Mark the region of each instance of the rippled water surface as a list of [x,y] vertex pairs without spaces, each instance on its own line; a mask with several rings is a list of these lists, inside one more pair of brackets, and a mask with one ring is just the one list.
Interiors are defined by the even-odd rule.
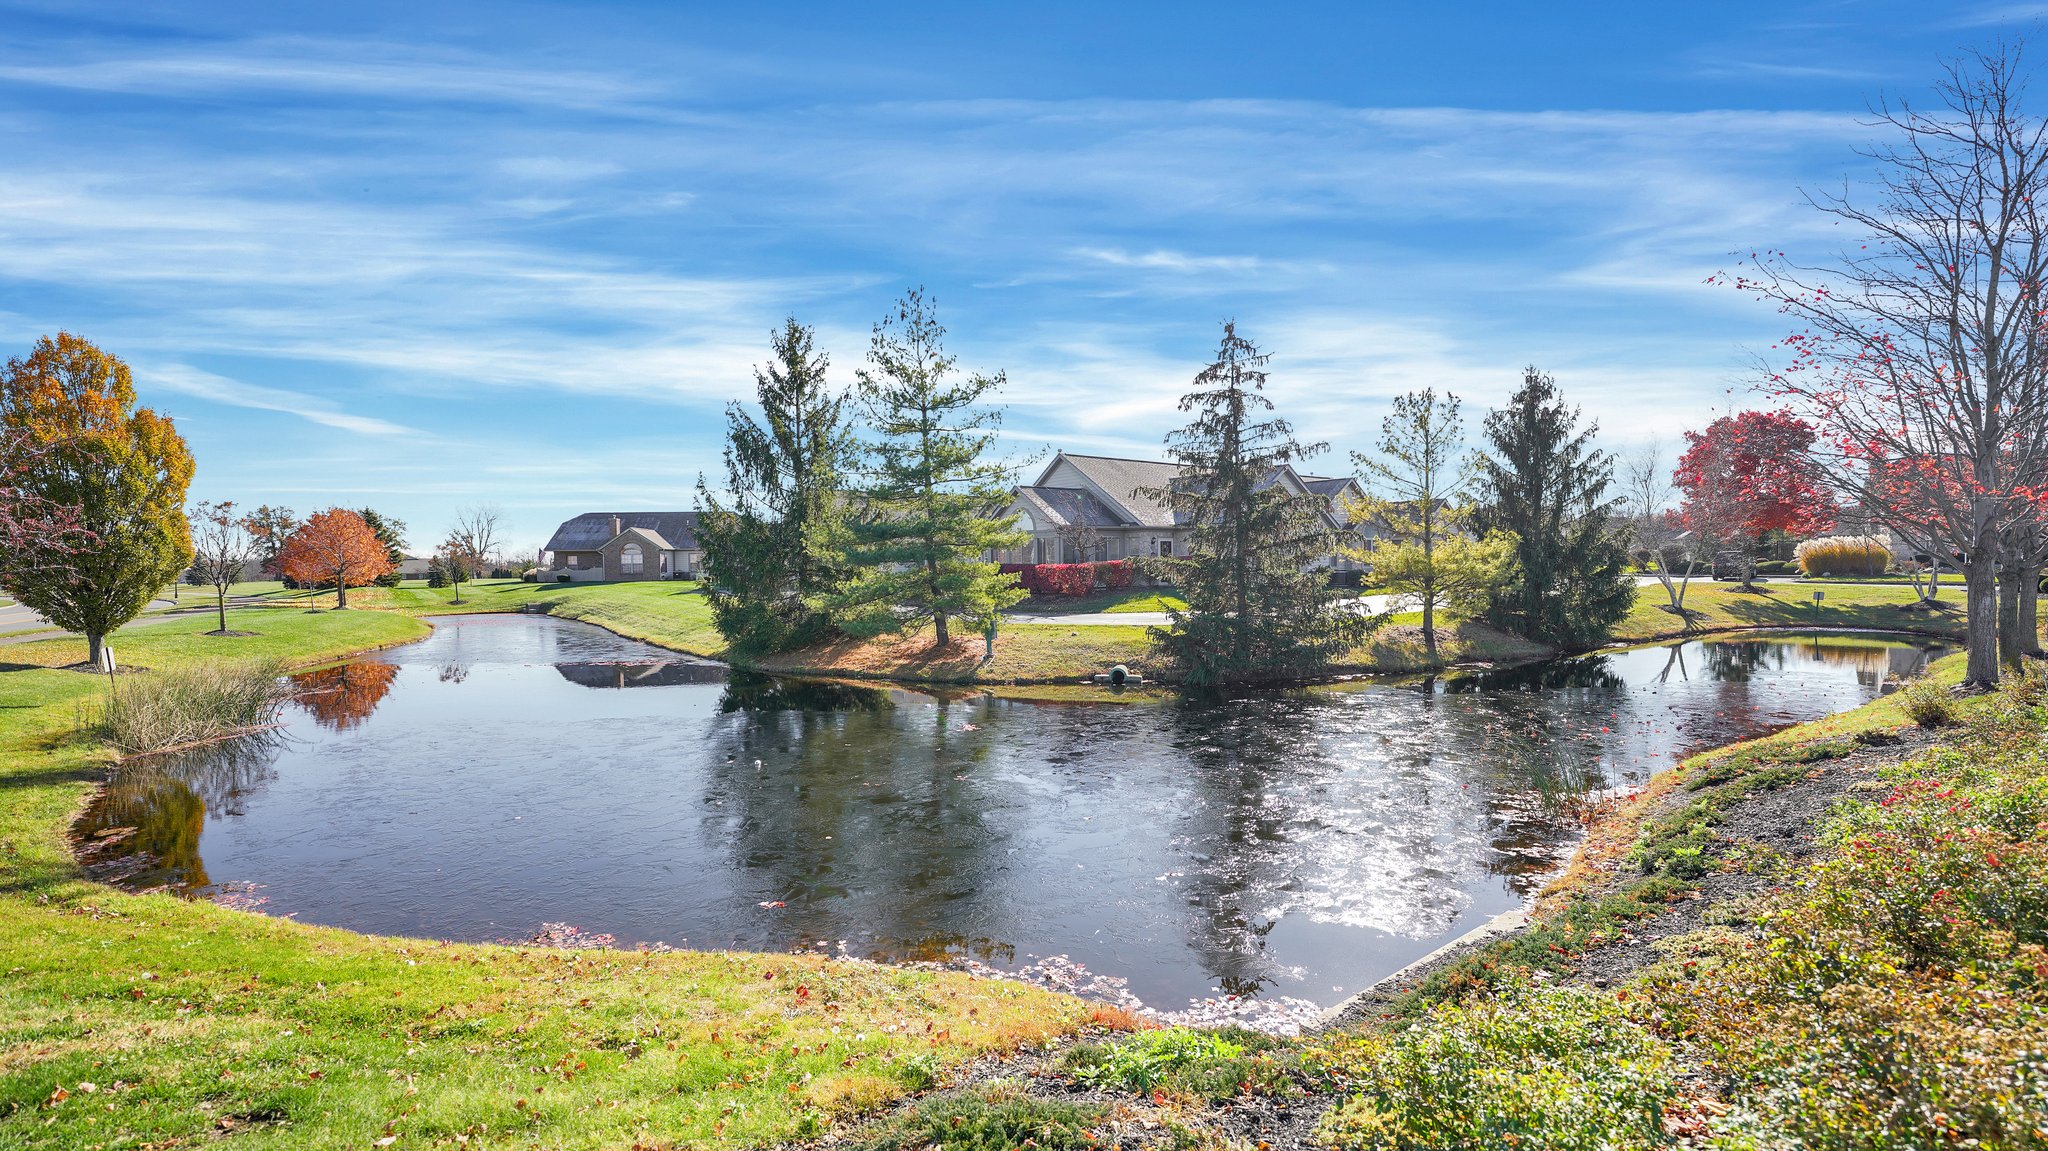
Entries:
[[1519,902],[1574,834],[1557,801],[1647,777],[1686,752],[1857,705],[1937,650],[1871,637],[1740,639],[1651,648],[1413,686],[1356,685],[1209,704],[1029,703],[739,677],[578,624],[532,616],[441,620],[431,639],[303,678],[283,737],[125,771],[87,816],[83,836],[112,831],[128,882],[224,896],[278,914],[368,931],[478,940],[524,938],[548,921],[616,935],[620,942],[767,949],[829,944],[882,957],[973,957],[1006,966],[1057,953],[1127,979],[1145,1001],[1166,1007],[1219,989],[1333,1001]]

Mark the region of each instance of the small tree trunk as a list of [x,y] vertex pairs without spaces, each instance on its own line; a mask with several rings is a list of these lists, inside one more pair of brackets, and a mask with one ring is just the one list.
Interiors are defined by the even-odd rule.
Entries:
[[1984,548],[1981,553],[1987,558],[1972,560],[1964,565],[1967,667],[1964,678],[1964,686],[1980,688],[1995,687],[2000,679],[1998,639],[1996,568],[1990,557],[1994,548]]
[[1426,593],[1422,602],[1422,624],[1426,655],[1432,662],[1437,658],[1438,648],[1434,620],[1434,596]]
[[227,628],[225,614],[225,588],[217,588],[217,611],[220,631],[225,632]]
[[92,667],[103,671],[108,670],[110,654],[107,648],[104,632],[97,634],[88,632],[86,636],[88,647],[88,664]]
[[2039,587],[2043,569],[2041,564],[2027,564],[2019,569],[2017,625],[2019,651],[2024,656],[2038,656],[2042,651],[2038,613]]
[[1998,649],[2001,662],[2010,667],[2016,667],[2023,655],[2020,631],[2020,608],[2019,573],[2016,565],[2001,565],[1998,593]]
[[337,610],[347,608],[346,599],[346,569],[341,569],[336,572],[337,594]]
[[947,614],[941,611],[934,613],[935,631],[935,640],[938,647],[943,648],[949,645],[950,637]]

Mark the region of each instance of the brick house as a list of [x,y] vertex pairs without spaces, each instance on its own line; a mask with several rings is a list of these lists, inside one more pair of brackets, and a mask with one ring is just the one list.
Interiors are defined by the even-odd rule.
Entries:
[[650,512],[606,513],[584,513],[561,523],[544,548],[551,561],[540,573],[544,581],[557,581],[565,575],[572,581],[622,581],[696,578],[702,569],[702,550],[696,536],[697,512]]

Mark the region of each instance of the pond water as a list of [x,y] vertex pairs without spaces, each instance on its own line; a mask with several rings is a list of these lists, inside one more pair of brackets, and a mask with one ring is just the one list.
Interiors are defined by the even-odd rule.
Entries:
[[443,619],[430,639],[301,677],[281,735],[125,768],[79,828],[102,874],[363,931],[473,940],[524,939],[552,921],[637,944],[778,950],[818,945],[883,958],[970,959],[1012,968],[1058,954],[1124,980],[1146,1003],[1169,1008],[1219,991],[1333,1002],[1523,900],[1576,837],[1567,800],[1646,778],[1688,752],[1858,705],[1943,649],[1873,636],[1747,638],[1676,644],[1402,686],[1358,683],[1195,706],[1153,702],[1033,703],[745,676],[563,620],[523,616]]

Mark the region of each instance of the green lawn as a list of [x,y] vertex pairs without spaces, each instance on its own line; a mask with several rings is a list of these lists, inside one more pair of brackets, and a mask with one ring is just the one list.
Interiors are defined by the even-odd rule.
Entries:
[[[1087,1006],[1017,985],[801,957],[716,952],[659,954],[462,945],[356,935],[159,895],[131,896],[86,881],[73,862],[65,832],[110,761],[104,749],[74,730],[104,679],[53,667],[83,655],[76,640],[16,646],[0,679],[0,937],[0,1147],[191,1147],[233,1135],[235,1145],[255,1148],[736,1146],[803,1138],[857,1108],[878,1106],[960,1060],[1079,1028],[1090,1018]],[[115,639],[128,666],[157,668],[234,653],[307,663],[418,637],[424,625],[395,611],[319,612],[269,608],[231,612],[230,626],[260,634],[241,638],[203,636],[204,619],[138,628]]]
[[423,616],[521,611],[527,604],[543,607],[556,617],[593,623],[625,636],[703,657],[721,654],[725,642],[714,626],[710,608],[698,583],[678,581],[649,581],[614,583],[526,583],[516,580],[476,580],[461,585],[462,604],[454,603],[454,588],[428,588],[423,581],[409,581],[396,589],[364,588],[350,591],[351,606],[396,610]]
[[[1687,620],[1666,611],[1668,599],[1660,586],[1639,587],[1635,606],[1613,633],[1614,643],[1637,643],[1692,633],[1763,627],[1859,628],[1960,635],[1963,625],[1960,594],[1944,599],[1955,613],[1906,610],[1919,601],[1910,586],[1884,583],[1761,584],[1756,592],[1742,592],[1738,585],[1695,582],[1686,596]],[[1817,610],[1811,597],[1815,590],[1825,594]]]
[[1168,590],[1135,587],[1114,591],[1106,591],[1079,598],[1052,596],[1033,597],[1013,607],[1010,611],[1031,615],[1049,615],[1146,612],[1163,612],[1170,607],[1184,608],[1185,604]]

